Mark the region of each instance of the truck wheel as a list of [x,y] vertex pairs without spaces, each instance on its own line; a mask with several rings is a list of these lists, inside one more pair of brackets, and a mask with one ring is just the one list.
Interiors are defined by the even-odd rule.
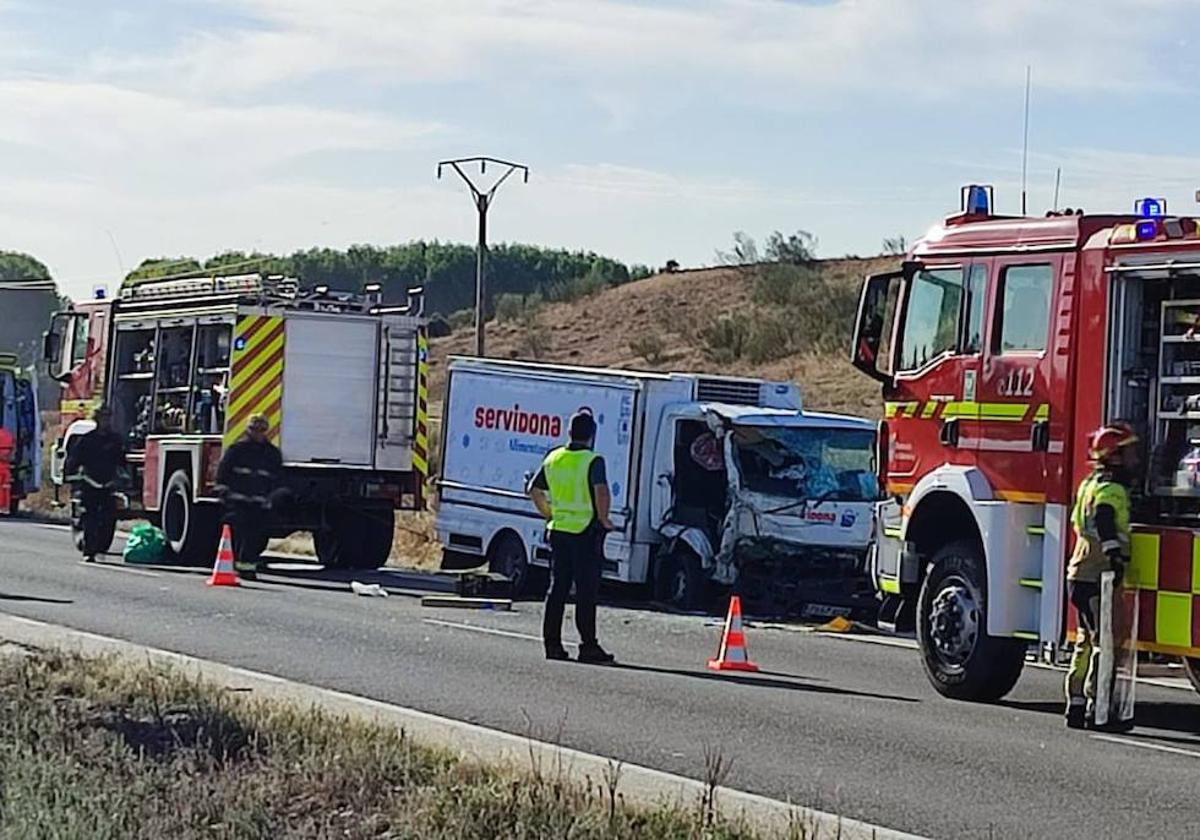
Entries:
[[395,512],[390,508],[376,508],[365,510],[350,508],[330,509],[328,516],[329,527],[314,533],[314,545],[319,561],[328,568],[362,570],[372,570],[384,566],[389,559],[394,536]]
[[919,594],[917,626],[918,639],[927,676],[940,694],[955,699],[990,702],[1000,699],[1013,688],[1024,666],[1025,644],[1017,640],[989,636],[986,631],[986,581],[981,549],[974,541],[958,541],[945,546],[936,552]]
[[510,581],[512,597],[522,599],[538,598],[542,593],[537,590],[544,588],[544,583],[540,586],[544,575],[537,574],[542,570],[533,568],[529,563],[525,547],[520,538],[511,532],[506,532],[493,541],[488,554],[488,564],[489,572],[502,575]]
[[198,503],[193,500],[191,479],[185,470],[176,470],[169,478],[163,494],[162,511],[162,526],[170,552],[181,561],[187,563],[210,563],[215,555],[219,534],[219,512],[216,506],[210,503]]
[[1195,691],[1200,694],[1200,658],[1183,658],[1182,662],[1185,672]]
[[681,547],[676,547],[673,551],[662,558],[657,565],[655,580],[655,600],[680,610],[692,612],[706,607],[706,579],[699,559],[693,552]]

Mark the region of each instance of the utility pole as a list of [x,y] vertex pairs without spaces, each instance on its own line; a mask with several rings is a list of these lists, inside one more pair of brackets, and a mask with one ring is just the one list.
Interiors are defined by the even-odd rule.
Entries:
[[1021,184],[1021,216],[1026,215],[1027,211],[1026,189],[1027,173],[1028,151],[1029,119],[1031,76],[1031,66],[1027,64],[1024,104],[1024,117]]
[[[485,356],[485,333],[486,303],[485,283],[487,214],[497,189],[517,170],[523,172],[523,182],[528,183],[529,169],[524,165],[489,157],[469,157],[438,162],[437,177],[441,178],[444,166],[452,168],[470,188],[478,214],[478,234],[475,303],[475,355],[481,357]],[[477,163],[480,167],[480,175],[486,174],[486,167],[489,162],[507,169],[486,191],[474,183],[460,166]]]

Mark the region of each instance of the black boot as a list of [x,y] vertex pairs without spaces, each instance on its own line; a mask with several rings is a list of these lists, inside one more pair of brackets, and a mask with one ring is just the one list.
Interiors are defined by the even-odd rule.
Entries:
[[1066,726],[1070,729],[1084,729],[1086,725],[1086,717],[1084,704],[1073,704],[1068,707],[1066,714]]
[[587,664],[600,664],[605,665],[615,663],[615,657],[606,651],[597,643],[581,644],[578,655],[578,661]]
[[568,651],[560,644],[558,645],[548,645],[545,649],[545,656],[547,660],[556,661],[566,661],[570,659]]

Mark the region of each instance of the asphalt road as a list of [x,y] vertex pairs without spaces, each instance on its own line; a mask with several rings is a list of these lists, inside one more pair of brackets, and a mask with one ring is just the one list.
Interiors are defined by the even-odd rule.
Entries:
[[[716,621],[626,608],[601,609],[601,639],[623,663],[612,669],[546,661],[541,657],[539,604],[519,604],[512,613],[423,608],[415,597],[360,598],[350,594],[346,576],[282,568],[238,589],[210,589],[202,582],[207,571],[80,563],[61,527],[0,519],[0,610],[404,705],[692,777],[702,777],[706,754],[719,752],[733,763],[727,785],[901,830],[937,838],[1117,838],[1194,836],[1200,813],[1200,702],[1187,690],[1139,686],[1139,730],[1121,738],[1065,731],[1060,715],[1061,674],[1030,666],[1008,701],[990,706],[951,702],[933,693],[912,650],[887,644],[751,625],[747,630],[750,654],[764,670],[758,675],[716,675],[703,667],[718,642]],[[404,576],[383,572],[355,578],[403,588]]]

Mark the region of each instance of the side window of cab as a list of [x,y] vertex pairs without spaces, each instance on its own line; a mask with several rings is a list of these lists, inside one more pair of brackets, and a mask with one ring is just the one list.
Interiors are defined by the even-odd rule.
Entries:
[[963,304],[967,297],[963,268],[959,266],[926,268],[915,273],[909,282],[909,289],[898,356],[897,372],[915,372],[927,366],[943,355],[957,351],[960,345]]

